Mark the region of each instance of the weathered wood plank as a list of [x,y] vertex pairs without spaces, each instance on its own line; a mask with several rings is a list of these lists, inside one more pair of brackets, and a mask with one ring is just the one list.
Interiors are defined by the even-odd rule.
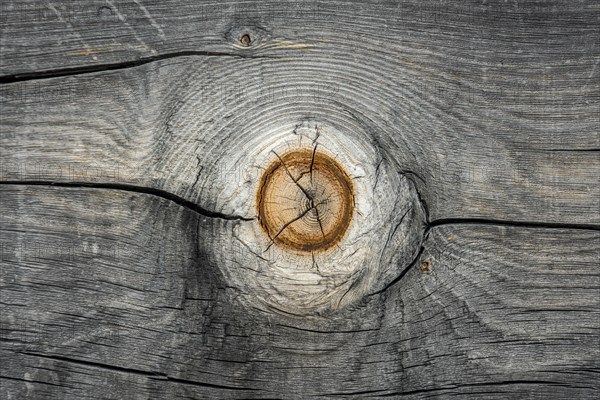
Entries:
[[[2,3],[0,31],[3,40],[0,47],[0,74],[22,74],[141,60],[185,52],[215,52],[237,54],[244,56],[279,54],[315,46],[330,51],[343,48],[359,54],[370,48],[386,55],[396,57],[398,49],[407,61],[404,53],[430,53],[442,59],[451,52],[459,59],[463,57],[483,66],[492,57],[515,69],[527,69],[530,63],[537,64],[535,75],[543,76],[545,67],[569,60],[569,75],[573,69],[585,68],[589,73],[598,60],[590,50],[597,51],[600,15],[595,1],[581,0],[568,2],[524,0],[512,3],[469,1],[404,0],[391,2],[377,1],[366,3],[359,1],[295,1],[282,3],[277,1],[211,2],[207,1],[190,2],[146,0],[142,2],[123,0],[85,3],[77,0],[66,0],[50,3],[34,0],[23,2],[11,0]],[[244,46],[239,39],[245,31],[257,39],[249,46]],[[491,69],[499,68],[498,62],[493,62]],[[530,53],[535,53],[539,56],[532,59]],[[541,63],[540,56],[548,65]]]
[[[256,176],[250,160],[277,135],[307,121],[319,125],[338,124],[345,136],[367,131],[370,145],[399,170],[412,172],[434,219],[473,218],[582,224],[599,222],[600,192],[600,117],[596,108],[600,99],[600,47],[597,40],[600,14],[594,2],[523,1],[508,5],[461,2],[338,3],[298,2],[288,4],[251,2],[215,4],[201,3],[169,5],[162,2],[119,2],[85,6],[76,1],[57,4],[5,3],[1,65],[8,74],[132,61],[172,53],[179,56],[168,60],[150,59],[151,64],[118,72],[19,82],[2,86],[2,179],[29,179],[109,181],[159,188],[230,214],[235,211],[228,199],[212,199],[206,187],[228,192],[221,180],[243,182]],[[247,31],[255,42],[244,48],[237,39]],[[224,165],[224,158],[250,161]],[[189,50],[201,51],[184,58]]]
[[430,397],[501,398],[512,397],[593,398],[599,394],[600,354],[597,344],[600,333],[600,233],[596,231],[453,224],[437,226],[430,230],[420,258],[398,282],[358,303],[327,316],[296,317],[262,312],[224,281],[220,265],[213,263],[221,249],[202,247],[203,235],[228,234],[238,222],[205,217],[156,196],[102,189],[12,186],[1,187],[0,238],[3,244],[1,305],[2,331],[2,398],[178,398],[219,397],[304,398],[310,396],[426,398]]
[[[600,11],[594,1],[489,3],[469,2],[251,2],[222,4],[140,1],[83,5],[72,3],[3,2],[0,29],[0,204],[2,354],[0,398],[276,398],[336,397],[598,398],[600,367],[600,233],[600,78]],[[358,187],[356,228],[333,260],[314,258],[304,271],[292,256],[282,260],[265,254],[249,231],[256,225],[254,194],[271,152],[308,144],[337,157]],[[297,296],[299,303],[331,303],[331,292],[345,290],[333,306],[298,315],[265,307]]]
[[[232,57],[183,57],[119,71],[2,85],[2,180],[37,181],[123,183],[165,190],[215,211],[252,217],[255,210],[250,205],[263,168],[261,154],[281,142],[296,143],[295,129],[303,124],[319,127],[323,138],[337,137],[340,144],[350,139],[375,156],[369,162],[373,171],[381,160],[392,169],[410,173],[428,207],[431,219],[473,218],[597,225],[600,221],[600,175],[598,93],[597,72],[576,68],[568,75],[557,72],[548,81],[548,90],[524,90],[522,80],[539,80],[541,75],[498,65],[498,84],[509,89],[498,93],[487,77],[469,73],[475,67],[463,59],[439,60],[432,55],[417,56],[416,64],[406,64],[402,57],[351,60],[349,54],[327,50],[276,59],[239,59]],[[456,77],[446,77],[444,70],[453,64],[458,68]],[[473,89],[473,93],[449,90],[456,83]],[[489,62],[500,62],[493,55]]]
[[[403,306],[405,335],[411,338],[404,364],[405,379],[419,379],[425,386],[430,378],[436,386],[449,386],[450,390],[460,392],[479,389],[503,392],[502,382],[516,381],[513,390],[518,398],[534,397],[563,398],[571,397],[594,398],[600,390],[598,383],[600,350],[596,344],[600,330],[600,235],[596,232],[516,228],[475,225],[444,225],[432,230],[421,257],[421,263],[408,274],[398,287]],[[456,376],[463,376],[465,385],[474,385],[467,389],[456,384]],[[482,397],[509,397],[504,392]],[[567,375],[573,378],[568,384],[564,379]]]

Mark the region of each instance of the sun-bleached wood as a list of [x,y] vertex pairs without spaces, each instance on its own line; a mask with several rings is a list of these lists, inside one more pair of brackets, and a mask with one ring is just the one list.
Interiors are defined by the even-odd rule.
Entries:
[[[111,1],[100,4],[65,1],[45,3],[4,1],[0,15],[0,238],[1,398],[304,398],[310,397],[471,398],[595,398],[599,396],[600,253],[600,81],[599,12],[595,1],[538,1],[258,2]],[[260,180],[281,154],[315,148],[336,160],[352,181],[355,200],[352,220],[339,243],[323,252],[292,252],[272,243],[258,219]]]
[[[332,315],[300,317],[257,310],[228,281],[213,257],[216,249],[199,244],[196,238],[229,231],[240,222],[208,218],[156,196],[106,189],[11,186],[2,188],[0,238],[3,244],[2,337],[1,391],[3,398],[152,398],[217,397],[304,398],[318,395],[362,398],[371,397],[442,398],[459,395],[465,398],[525,398],[532,395],[554,398],[593,398],[598,392],[598,319],[600,310],[598,260],[600,233],[595,231],[457,224],[431,228],[414,268],[392,286]],[[426,260],[431,264],[427,272],[417,267]]]
[[[222,187],[224,181],[256,179],[257,171],[248,172],[241,158],[252,159],[259,149],[268,148],[273,136],[290,135],[298,124],[338,124],[340,132],[364,131],[380,154],[371,163],[383,161],[399,171],[411,172],[433,219],[472,218],[557,223],[598,224],[600,203],[598,150],[600,146],[598,104],[600,96],[600,51],[596,40],[598,15],[592,2],[551,2],[543,6],[529,1],[504,6],[474,2],[406,2],[395,5],[348,2],[339,7],[321,3],[227,3],[223,5],[143,2],[154,24],[137,4],[111,2],[113,19],[92,19],[86,6],[80,19],[77,2],[63,4],[71,17],[72,40],[58,39],[66,25],[51,10],[42,22],[14,3],[15,14],[6,7],[2,54],[6,77],[20,72],[123,63],[175,51],[176,57],[156,60],[139,66],[125,64],[120,70],[10,83],[0,86],[3,152],[2,157],[3,179],[115,181],[162,189],[217,211],[234,214],[240,207],[228,198],[246,199]],[[86,50],[81,42],[100,52],[65,58],[62,54]],[[254,42],[246,48],[237,41],[245,31],[253,34]],[[118,18],[119,9],[133,13],[125,22]],[[165,38],[157,37],[157,24],[165,33]],[[184,50],[208,53],[176,53]]]

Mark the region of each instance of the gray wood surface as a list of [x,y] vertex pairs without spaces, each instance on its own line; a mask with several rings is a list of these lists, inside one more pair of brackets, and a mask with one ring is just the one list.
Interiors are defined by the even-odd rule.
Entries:
[[[596,1],[568,1],[232,2],[133,1],[2,2],[0,16],[0,399],[105,398],[459,398],[593,399],[600,397],[600,8]],[[276,259],[279,254],[263,253],[255,231],[254,192],[270,150],[306,143],[319,143],[347,167],[358,188],[358,221],[333,257]]]
[[[3,156],[3,179],[123,181],[163,189],[212,209],[219,208],[205,188],[223,184],[209,180],[228,150],[269,131],[292,128],[307,120],[337,120],[347,130],[365,129],[400,170],[413,172],[433,219],[474,218],[585,224],[600,222],[600,214],[587,211],[600,209],[600,114],[600,48],[597,41],[600,14],[592,2],[547,3],[520,2],[516,5],[433,3],[374,4],[346,3],[339,7],[299,3],[298,10],[314,7],[319,17],[282,19],[294,6],[245,4],[167,7],[160,3],[160,12],[151,12],[152,17],[173,21],[167,13],[177,13],[182,21],[161,24],[174,31],[161,40],[149,19],[133,27],[119,20],[108,32],[93,24],[71,24],[82,40],[104,40],[124,45],[151,37],[173,50],[181,41],[192,47],[197,35],[209,35],[232,54],[182,56],[112,72],[17,82],[2,86]],[[241,48],[212,24],[203,29],[185,23],[195,19],[225,25],[236,32],[249,32],[257,37],[250,48]],[[53,35],[65,35],[64,25],[50,17],[38,25],[31,43],[39,51]],[[2,51],[2,60],[50,71],[69,63],[64,56],[44,67],[9,48]],[[133,61],[135,52],[97,54],[101,63]],[[33,32],[27,23],[4,24],[5,36],[20,44],[16,31]],[[243,149],[236,157],[252,157],[253,149]],[[73,66],[84,67],[91,61],[86,58]],[[233,20],[222,8],[235,10]],[[76,44],[63,38],[59,45]],[[221,175],[239,171],[220,171]],[[53,58],[42,56],[44,63]]]
[[[3,285],[2,290],[3,347],[2,384],[3,398],[177,398],[181,397],[268,398],[302,398],[319,395],[350,397],[400,396],[410,398],[459,395],[468,398],[546,397],[557,398],[592,398],[598,393],[600,286],[598,259],[600,233],[596,231],[453,224],[431,228],[415,267],[388,289],[332,316],[302,318],[244,310],[237,302],[236,288],[229,287],[202,248],[197,248],[196,237],[237,223],[204,217],[156,196],[101,189],[90,189],[13,186],[2,188]],[[427,272],[418,267],[424,260],[430,262]]]

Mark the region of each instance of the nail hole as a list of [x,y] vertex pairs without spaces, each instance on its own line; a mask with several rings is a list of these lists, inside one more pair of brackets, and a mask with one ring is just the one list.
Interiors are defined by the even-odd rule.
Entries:
[[242,46],[247,47],[248,47],[252,44],[253,40],[251,36],[249,36],[251,35],[246,33],[241,36],[239,40]]
[[419,268],[422,272],[426,272],[430,271],[431,267],[431,261],[429,260],[423,260],[420,265]]

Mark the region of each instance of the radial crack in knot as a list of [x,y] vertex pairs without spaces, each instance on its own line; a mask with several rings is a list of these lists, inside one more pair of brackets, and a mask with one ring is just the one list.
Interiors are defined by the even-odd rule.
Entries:
[[354,193],[352,181],[341,165],[334,159],[322,151],[317,151],[317,143],[310,149],[299,149],[280,155],[273,151],[277,159],[267,168],[263,174],[257,195],[257,202],[259,222],[270,240],[269,248],[273,243],[285,249],[311,253],[325,250],[339,243],[350,225],[354,210]]

